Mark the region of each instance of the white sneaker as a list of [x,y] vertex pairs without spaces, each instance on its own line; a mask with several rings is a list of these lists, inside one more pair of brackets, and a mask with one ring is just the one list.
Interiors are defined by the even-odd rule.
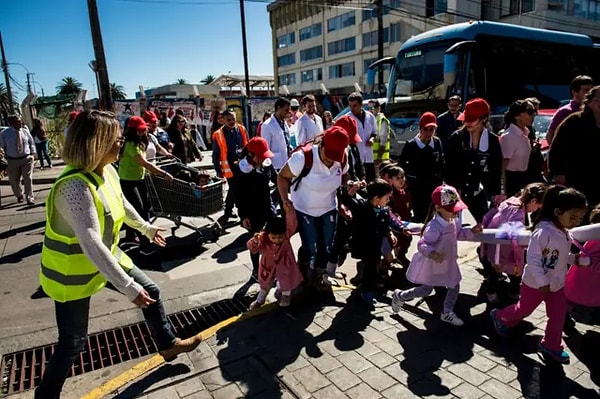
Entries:
[[442,313],[440,318],[441,320],[454,326],[463,326],[464,324],[463,320],[461,320],[454,312],[451,312],[447,313]]
[[400,296],[401,290],[397,289],[392,293],[392,301],[391,305],[393,313],[398,313],[402,307],[404,303],[404,301]]

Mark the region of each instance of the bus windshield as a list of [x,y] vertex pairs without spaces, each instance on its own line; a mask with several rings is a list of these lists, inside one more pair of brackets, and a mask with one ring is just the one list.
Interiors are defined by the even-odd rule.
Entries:
[[413,48],[399,53],[397,59],[397,69],[395,74],[396,78],[391,91],[397,97],[403,97],[407,96],[412,97],[423,95],[428,95],[436,87],[443,83],[444,57],[444,53],[451,43],[447,42],[440,42],[432,44]]

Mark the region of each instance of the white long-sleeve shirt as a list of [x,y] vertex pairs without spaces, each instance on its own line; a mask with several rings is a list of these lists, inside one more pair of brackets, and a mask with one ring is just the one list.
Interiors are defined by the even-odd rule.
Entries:
[[[98,269],[101,274],[121,292],[133,301],[143,288],[129,276],[119,264],[115,257],[102,241],[99,221],[93,196],[87,184],[80,179],[72,178],[63,181],[55,188],[54,201],[55,210],[52,214],[52,225],[56,233],[67,236],[76,236],[84,253]],[[143,234],[152,240],[159,229],[144,221],[129,202],[123,197],[123,202],[125,210],[125,223]]]
[[348,114],[355,119],[357,125],[358,133],[362,140],[362,142],[356,144],[357,148],[358,148],[361,160],[364,163],[374,163],[374,156],[372,146],[368,146],[367,143],[370,140],[371,136],[377,136],[376,123],[375,116],[369,112],[364,111],[364,123],[357,117],[353,113]]
[[560,229],[553,222],[544,220],[539,223],[534,230],[531,237],[527,252],[527,262],[525,266],[522,279],[523,283],[532,288],[538,288],[549,285],[552,292],[558,291],[564,287],[567,273],[570,261],[570,251],[572,239],[570,232]]
[[323,126],[321,117],[319,115],[313,114],[314,119],[309,116],[308,113],[304,113],[303,116],[298,119],[295,124],[296,129],[295,131],[298,145],[301,145],[312,139],[323,131]]
[[284,121],[283,129],[276,117],[272,116],[263,123],[261,130],[261,136],[267,141],[269,148],[273,153],[274,155],[271,159],[273,167],[277,170],[283,168],[288,159],[288,145],[285,138],[286,133],[289,138],[289,130]]

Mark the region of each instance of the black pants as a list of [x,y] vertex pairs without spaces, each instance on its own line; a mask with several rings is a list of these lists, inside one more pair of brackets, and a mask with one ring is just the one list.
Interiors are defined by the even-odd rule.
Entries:
[[516,171],[505,171],[506,179],[506,193],[507,197],[511,197],[515,195],[528,184],[529,180],[529,176],[527,171],[520,172]]
[[[522,278],[521,276],[508,275],[509,279],[509,294],[519,294],[520,290],[520,286]],[[500,283],[498,278],[489,278],[486,285],[486,293],[498,293],[499,282]],[[499,273],[494,270],[496,277],[498,277],[500,273]]]
[[411,195],[411,204],[413,215],[411,221],[416,223],[420,223],[424,222],[428,214],[431,204],[431,196],[436,186],[432,187],[429,186],[423,187],[418,186],[413,188],[408,188]]
[[375,164],[373,163],[363,163],[363,164],[365,171],[365,178],[367,182],[370,182],[374,180],[376,176]]
[[377,286],[378,273],[378,269],[381,258],[380,254],[369,256],[360,259],[363,264],[363,276],[361,285],[361,289],[365,292],[374,292]]
[[227,178],[228,190],[225,201],[224,215],[228,216],[232,214],[233,208],[236,204],[236,200],[237,180],[234,174],[232,178]]
[[[58,343],[46,368],[41,382],[35,392],[35,399],[58,399],[64,383],[71,369],[73,362],[86,347],[88,327],[90,297],[77,300],[64,302],[55,302],[55,312],[58,331]],[[141,285],[156,302],[146,308],[142,309],[144,316],[158,350],[168,349],[174,344],[176,339],[166,314],[160,294],[160,288],[146,274],[136,267],[127,272],[134,280]]]
[[341,264],[339,262],[345,260],[346,255],[344,247],[349,241],[351,234],[351,226],[349,221],[345,220],[342,216],[338,215],[337,223],[334,237],[334,241],[329,257],[329,262],[337,264]]
[[[122,190],[125,197],[145,221],[149,221],[149,209],[148,192],[144,180],[120,180]],[[141,246],[149,245],[150,243],[149,239],[144,236],[136,230],[128,226],[125,226],[126,232],[126,241],[133,241],[135,237],[139,237]]]

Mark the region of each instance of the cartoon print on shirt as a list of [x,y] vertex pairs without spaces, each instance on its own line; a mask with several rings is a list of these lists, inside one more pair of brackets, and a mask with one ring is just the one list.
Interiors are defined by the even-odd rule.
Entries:
[[556,266],[558,262],[559,255],[559,251],[555,249],[550,252],[550,249],[547,247],[545,247],[542,252],[542,266],[547,269],[555,269]]

